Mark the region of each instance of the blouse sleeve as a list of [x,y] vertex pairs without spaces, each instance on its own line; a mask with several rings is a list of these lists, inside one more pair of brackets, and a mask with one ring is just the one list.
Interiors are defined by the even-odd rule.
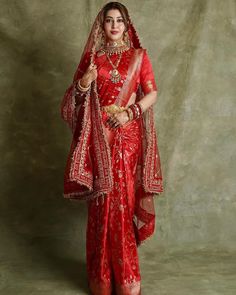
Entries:
[[157,86],[155,81],[155,77],[151,63],[148,55],[146,50],[145,48],[141,66],[140,79],[140,83],[144,94],[147,94],[152,91],[157,91]]

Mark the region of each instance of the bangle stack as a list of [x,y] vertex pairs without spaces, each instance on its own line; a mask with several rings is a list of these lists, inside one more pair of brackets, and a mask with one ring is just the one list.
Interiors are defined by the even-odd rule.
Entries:
[[130,105],[128,109],[127,110],[127,111],[129,118],[130,121],[134,119],[136,119],[140,117],[143,112],[143,111],[139,103],[135,103],[131,105]]
[[88,91],[90,87],[90,85],[87,87],[85,87],[81,86],[81,80],[78,80],[77,85],[76,83],[76,87],[79,91],[84,92]]
[[130,107],[126,110],[126,111],[128,115],[129,119],[129,121],[132,121],[133,119],[133,113]]

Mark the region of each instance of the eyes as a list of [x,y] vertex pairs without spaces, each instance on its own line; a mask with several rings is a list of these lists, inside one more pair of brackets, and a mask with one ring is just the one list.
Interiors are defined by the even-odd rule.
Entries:
[[[108,18],[104,21],[107,23],[113,23],[113,19],[109,18]],[[119,18],[118,20],[117,18],[117,23],[122,23],[125,21],[121,18]]]

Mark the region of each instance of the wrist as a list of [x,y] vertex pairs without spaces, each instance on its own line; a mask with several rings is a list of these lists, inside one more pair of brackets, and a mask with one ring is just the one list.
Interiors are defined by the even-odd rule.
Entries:
[[80,86],[84,88],[89,88],[91,83],[90,83],[88,79],[84,78],[81,78],[80,81]]
[[125,122],[126,124],[129,120],[130,122],[130,118],[129,115],[128,110],[126,110],[124,111],[125,115]]
[[142,113],[143,113],[143,109],[139,103],[135,103],[131,105],[130,105],[127,110],[127,112],[129,116],[129,120],[137,119],[137,118],[141,117]]
[[79,79],[76,84],[76,87],[79,91],[83,92],[87,92],[89,90],[90,86],[90,85],[85,87],[82,83],[81,80],[83,79]]

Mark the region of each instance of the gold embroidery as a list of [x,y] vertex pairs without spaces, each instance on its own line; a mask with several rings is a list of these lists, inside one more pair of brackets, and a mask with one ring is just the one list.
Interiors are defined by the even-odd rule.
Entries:
[[91,123],[88,111],[90,102],[89,98],[90,92],[90,90],[86,96],[84,105],[85,107],[85,115],[82,124],[82,131],[77,145],[74,151],[72,156],[72,160],[70,170],[70,178],[71,180],[81,184],[87,186],[89,190],[92,190],[93,177],[91,172],[87,172],[84,168],[86,166],[84,166],[86,159],[86,150],[88,145],[89,133],[91,129]]
[[97,52],[97,57],[99,57],[105,54],[105,51],[101,50]]
[[132,80],[136,80],[140,73],[142,60],[144,52],[144,50],[142,49],[136,49],[133,54],[130,61],[130,66],[129,66],[125,81],[124,82],[123,86],[115,102],[118,105],[122,106],[127,105],[129,99],[134,91],[134,88],[130,87],[130,83]]
[[146,83],[147,88],[149,88],[149,90],[153,90],[154,88],[153,84],[151,80],[148,80]]
[[119,113],[124,111],[125,110],[127,109],[124,107],[119,106],[115,104],[111,104],[113,105],[109,105],[102,107],[103,110],[111,114]]
[[[143,187],[146,192],[157,193],[161,192],[163,191],[161,175],[161,169],[159,164],[158,166],[158,162],[159,160],[155,155],[155,151],[157,148],[157,141],[155,129],[154,117],[153,106],[151,106],[147,111],[145,116],[146,136],[145,135],[147,145],[146,152],[144,150],[144,155],[143,155],[145,159],[144,165],[143,176]],[[156,172],[159,176],[160,177],[156,178],[153,176]],[[158,156],[159,158],[159,153],[158,152]]]

